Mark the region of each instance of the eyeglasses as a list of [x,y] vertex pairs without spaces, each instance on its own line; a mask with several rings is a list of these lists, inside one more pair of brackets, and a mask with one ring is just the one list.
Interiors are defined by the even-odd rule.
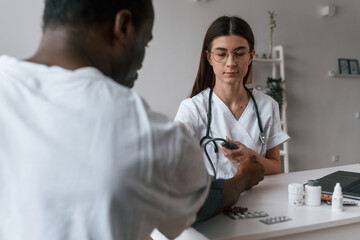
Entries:
[[240,49],[233,52],[229,52],[224,50],[217,49],[212,52],[214,60],[219,63],[225,63],[227,60],[230,54],[233,54],[233,60],[238,63],[247,61],[248,59],[248,55],[246,55],[252,51],[248,51],[245,49]]

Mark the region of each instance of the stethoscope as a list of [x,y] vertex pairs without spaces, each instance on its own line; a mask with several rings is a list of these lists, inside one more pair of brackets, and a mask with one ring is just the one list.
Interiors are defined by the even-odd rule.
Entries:
[[[218,148],[216,144],[216,141],[223,141],[222,146],[231,149],[237,149],[238,147],[236,144],[229,142],[222,138],[214,138],[210,136],[210,127],[212,119],[211,100],[212,102],[213,87],[210,89],[208,103],[207,124],[206,133],[204,137],[202,137],[200,141],[200,145],[204,150],[206,156],[212,168],[214,175],[215,180],[216,178],[216,171],[214,165],[209,156],[206,147],[210,142],[213,142],[214,146],[214,152],[216,153],[218,152]],[[251,92],[248,88],[244,86],[245,90],[249,93],[250,97],[254,104],[256,116],[257,116],[258,125],[260,130],[259,138],[263,146],[265,144],[266,138],[263,129],[258,109],[256,101]]]

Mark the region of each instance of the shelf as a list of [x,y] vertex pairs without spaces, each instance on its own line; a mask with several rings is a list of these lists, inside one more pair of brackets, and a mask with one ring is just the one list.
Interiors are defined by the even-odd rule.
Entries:
[[359,78],[360,80],[360,74],[356,75],[342,74],[339,73],[335,71],[329,71],[328,74],[329,77],[338,78]]
[[[281,126],[284,132],[288,132],[287,125],[286,112],[287,106],[287,102],[285,88],[285,62],[283,49],[284,48],[280,45],[273,47],[273,58],[270,59],[256,58],[253,59],[253,63],[255,63],[254,68],[263,68],[267,64],[272,67],[271,74],[272,78],[282,78],[282,84],[284,89],[283,94],[283,103],[281,109],[279,109],[281,113]],[[288,143],[287,141],[283,143],[281,145],[280,155],[283,159],[283,169],[284,173],[289,173],[289,152]],[[257,89],[260,91],[266,93],[268,89],[267,88]]]
[[255,58],[254,57],[253,62],[262,63],[281,63],[281,59],[267,59]]

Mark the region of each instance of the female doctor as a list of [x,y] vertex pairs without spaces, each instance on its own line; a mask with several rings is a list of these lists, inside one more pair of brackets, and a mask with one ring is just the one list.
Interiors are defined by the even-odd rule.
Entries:
[[[209,28],[204,39],[198,71],[190,97],[181,102],[175,120],[184,123],[187,129],[200,141],[203,148],[206,141],[204,157],[209,174],[226,179],[233,177],[240,162],[248,156],[255,155],[257,160],[265,167],[265,174],[281,173],[281,165],[279,145],[290,138],[281,128],[278,103],[269,96],[255,89],[250,90],[245,87],[255,52],[254,47],[254,37],[251,29],[247,22],[238,17],[228,17],[224,16],[215,20]],[[223,138],[237,145],[238,149],[231,150],[210,139]]]

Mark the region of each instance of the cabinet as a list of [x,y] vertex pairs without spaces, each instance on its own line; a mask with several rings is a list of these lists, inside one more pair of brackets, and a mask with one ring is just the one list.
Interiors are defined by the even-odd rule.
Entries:
[[[271,65],[272,78],[277,78],[281,77],[282,81],[283,93],[283,103],[280,110],[281,116],[281,123],[283,131],[288,132],[287,119],[286,111],[287,109],[286,87],[285,83],[286,77],[285,79],[284,57],[283,46],[279,45],[273,47],[273,59],[263,59],[255,58],[253,61],[253,72],[260,68],[264,64]],[[283,160],[283,169],[284,173],[289,173],[289,153],[288,142],[284,142],[280,147],[280,154]],[[261,89],[265,92],[268,89]]]

